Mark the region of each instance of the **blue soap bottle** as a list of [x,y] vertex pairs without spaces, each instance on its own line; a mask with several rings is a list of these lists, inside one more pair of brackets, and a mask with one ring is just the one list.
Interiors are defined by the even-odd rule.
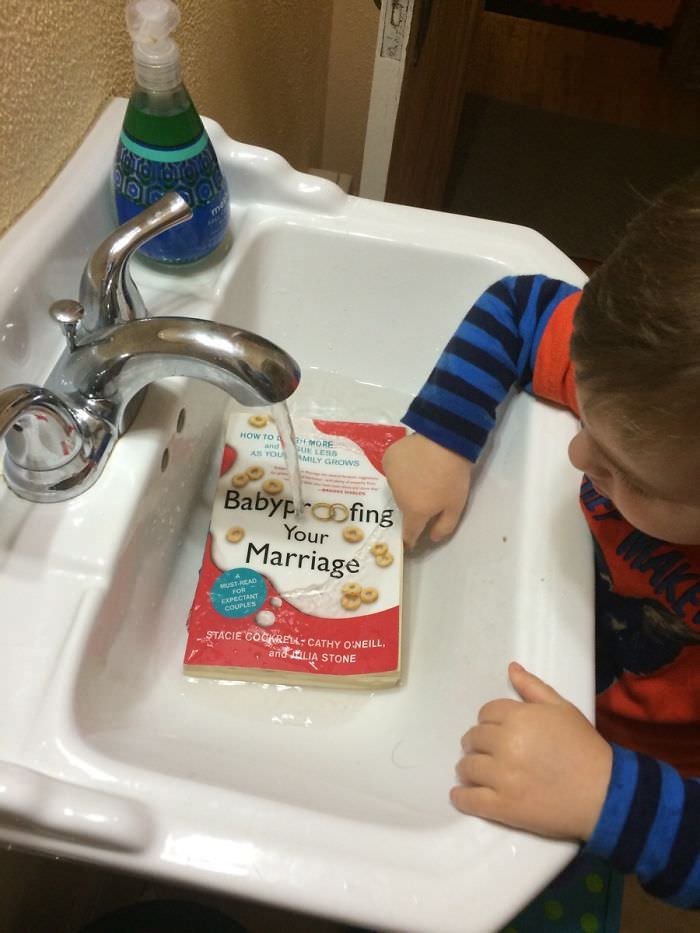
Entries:
[[177,264],[194,262],[212,253],[227,237],[230,209],[227,186],[211,142],[182,80],[179,47],[170,35],[180,22],[180,10],[172,0],[131,0],[126,7],[127,28],[132,38],[136,83],[128,105],[119,140],[113,171],[114,197],[119,223],[124,223],[172,189],[185,198],[193,209],[193,218],[154,238],[141,248],[142,253],[159,262]]

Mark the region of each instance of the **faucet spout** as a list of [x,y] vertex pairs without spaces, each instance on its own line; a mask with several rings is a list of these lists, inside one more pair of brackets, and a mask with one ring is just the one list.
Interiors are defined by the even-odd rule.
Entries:
[[21,384],[0,391],[0,438],[6,437],[5,478],[11,489],[23,498],[39,502],[57,502],[79,495],[98,479],[120,435],[129,428],[148,384],[166,377],[181,376],[204,380],[219,387],[245,406],[271,405],[286,400],[296,389],[301,375],[297,363],[277,345],[251,332],[209,321],[184,317],[149,317],[129,272],[128,259],[147,240],[192,215],[188,203],[172,191],[105,239],[88,261],[81,281],[79,302],[67,298],[53,303],[49,313],[63,330],[67,343],[44,388]]
[[131,409],[129,403],[149,384],[162,378],[180,376],[202,379],[219,387],[243,405],[258,406],[283,401],[293,393],[299,383],[300,373],[298,365],[285,351],[266,339],[245,330],[195,318],[164,317],[139,320],[106,329],[92,343],[77,348],[67,356],[60,372],[60,384],[49,386],[69,397],[78,395],[103,412],[112,408],[117,434],[123,433],[128,427],[127,414]]

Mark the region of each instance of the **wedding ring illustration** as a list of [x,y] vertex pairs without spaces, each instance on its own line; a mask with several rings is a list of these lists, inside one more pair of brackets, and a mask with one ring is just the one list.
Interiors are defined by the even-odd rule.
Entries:
[[328,503],[322,502],[312,504],[311,511],[312,515],[320,521],[331,521],[333,506]]
[[314,517],[320,521],[334,521],[340,523],[347,521],[350,515],[348,507],[341,503],[335,503],[317,502],[311,508],[311,512]]

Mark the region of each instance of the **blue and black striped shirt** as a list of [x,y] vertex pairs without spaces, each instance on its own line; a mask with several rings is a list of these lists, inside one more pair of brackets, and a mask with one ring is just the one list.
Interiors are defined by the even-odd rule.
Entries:
[[[572,315],[570,298],[579,291],[571,285],[539,275],[506,277],[489,288],[467,313],[403,420],[413,430],[475,462],[494,424],[497,407],[514,385],[534,394],[533,379],[545,331],[565,304]],[[622,871],[636,873],[647,891],[678,906],[700,909],[700,777],[684,777],[671,765],[613,742],[613,768],[608,792],[597,826],[586,848],[592,853],[605,858]],[[641,625],[636,630],[630,622],[628,639],[613,631],[617,671],[639,675],[635,690],[646,675],[663,670],[670,687],[684,695],[685,742],[697,743],[684,760],[700,761],[700,643],[690,643],[683,651],[695,651],[695,683],[686,683],[673,668],[674,657],[655,655],[651,646],[646,668],[639,665],[639,635],[650,638]],[[621,603],[659,606],[660,597],[650,584],[648,601],[613,587],[613,592],[618,601],[612,623],[620,622]],[[588,523],[602,553],[607,545],[599,540],[606,515],[616,515],[616,529],[626,525],[607,499],[607,514],[596,514]],[[597,601],[596,608],[600,660],[604,607]],[[620,676],[615,684],[602,678],[602,686],[609,692],[625,688],[625,677]],[[683,553],[683,573],[688,580],[696,571]],[[646,573],[646,565],[639,559],[632,568]],[[619,549],[609,562],[612,568],[621,560]],[[557,357],[568,359],[568,341]],[[586,499],[584,512],[598,507]],[[650,538],[649,553],[659,543]],[[571,403],[571,394],[556,400]],[[631,536],[641,534],[628,526]],[[549,358],[543,349],[540,359]],[[643,737],[636,747],[644,747]]]

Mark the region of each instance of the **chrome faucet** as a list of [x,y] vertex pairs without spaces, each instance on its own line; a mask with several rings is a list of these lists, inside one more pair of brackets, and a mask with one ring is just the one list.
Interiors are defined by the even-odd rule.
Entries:
[[273,404],[287,399],[299,384],[299,368],[293,359],[273,343],[248,331],[204,320],[182,317],[150,318],[129,270],[129,258],[147,240],[192,216],[186,200],[172,191],[133,219],[116,229],[88,259],[80,284],[80,301],[64,300],[53,303],[49,313],[63,330],[67,344],[44,387],[22,384],[0,390],[0,436],[6,439],[4,474],[9,487],[21,497],[38,502],[58,502],[78,495],[95,483],[119,437],[129,428],[149,383],[168,376],[186,376],[212,382],[245,406]]

